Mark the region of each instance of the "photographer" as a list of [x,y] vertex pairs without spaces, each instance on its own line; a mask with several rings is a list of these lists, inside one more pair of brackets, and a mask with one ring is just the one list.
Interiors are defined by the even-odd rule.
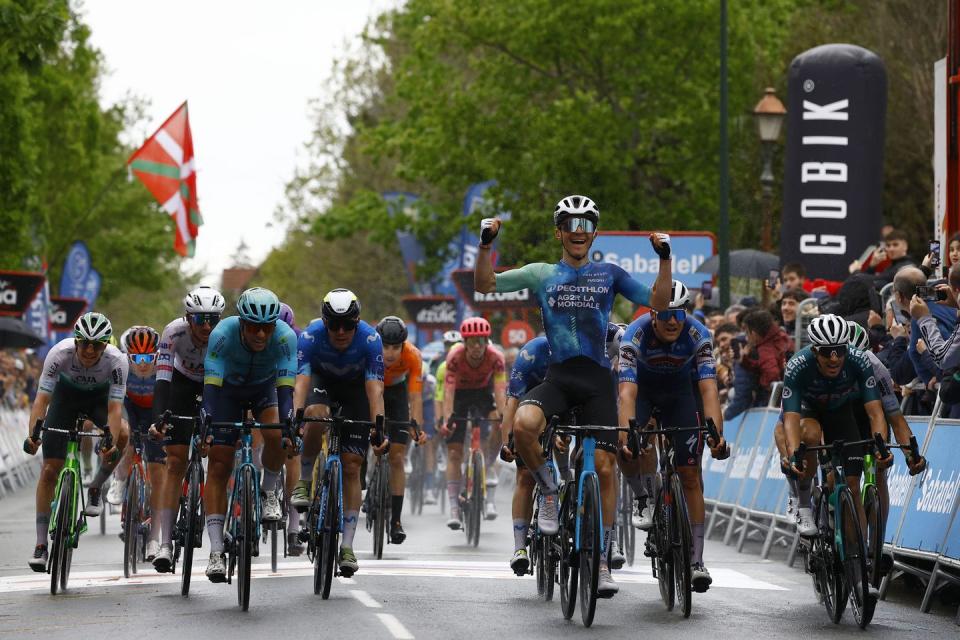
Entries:
[[938,285],[934,288],[917,288],[909,303],[910,314],[918,328],[921,337],[926,346],[926,352],[945,375],[941,389],[941,398],[952,405],[949,417],[956,417],[960,412],[960,385],[957,381],[956,374],[960,364],[960,329],[957,325],[957,298],[960,291],[960,265],[954,265],[949,272],[948,284]]

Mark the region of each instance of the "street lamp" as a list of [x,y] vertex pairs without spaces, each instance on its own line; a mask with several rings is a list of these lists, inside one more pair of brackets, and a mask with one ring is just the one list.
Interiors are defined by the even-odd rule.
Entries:
[[773,88],[767,87],[763,97],[757,104],[753,111],[758,133],[762,144],[763,156],[763,168],[760,179],[763,190],[764,209],[761,230],[761,247],[763,251],[770,252],[772,248],[771,238],[772,228],[772,210],[774,178],[772,170],[772,161],[774,148],[779,139],[786,112],[784,105],[777,97]]

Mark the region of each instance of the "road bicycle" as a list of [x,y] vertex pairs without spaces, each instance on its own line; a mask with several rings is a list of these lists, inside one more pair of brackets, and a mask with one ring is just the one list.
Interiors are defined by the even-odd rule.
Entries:
[[52,502],[49,529],[51,542],[46,571],[51,575],[50,592],[54,595],[67,588],[71,566],[73,550],[78,547],[79,537],[87,531],[87,520],[83,513],[84,501],[81,485],[81,468],[78,454],[83,438],[100,438],[99,448],[108,449],[113,445],[110,431],[95,424],[91,431],[83,431],[83,424],[90,418],[80,415],[72,428],[63,429],[46,426],[41,419],[36,422],[31,437],[34,442],[40,442],[42,432],[57,433],[67,436],[67,448],[63,466],[58,475],[54,497]]
[[343,530],[344,507],[343,496],[343,475],[341,457],[341,441],[342,429],[346,426],[358,426],[376,429],[378,434],[383,434],[383,416],[377,416],[376,422],[352,420],[341,417],[339,406],[331,404],[331,418],[303,417],[303,409],[299,410],[295,419],[298,426],[304,423],[322,423],[330,425],[327,437],[327,450],[319,486],[313,493],[313,498],[300,533],[300,540],[305,543],[314,568],[313,594],[319,594],[324,600],[328,599],[333,577],[340,574],[338,563],[339,540]]
[[467,416],[451,416],[447,424],[452,431],[458,422],[466,422],[466,431],[470,436],[470,445],[464,460],[465,464],[464,487],[460,497],[460,515],[462,527],[466,534],[468,545],[479,546],[480,524],[484,517],[484,509],[486,498],[486,487],[485,466],[482,439],[482,425],[500,425],[501,418],[486,418],[476,415],[472,409]]
[[[390,469],[388,454],[389,445],[377,458],[367,492],[366,529],[373,532],[374,553],[377,559],[382,559],[383,550],[392,514],[390,486],[389,487]],[[399,421],[384,419],[385,428],[394,427],[413,429],[419,434],[419,429],[416,421]]]
[[239,422],[209,422],[207,428],[238,429],[238,441],[240,445],[240,460],[234,469],[224,525],[224,552],[228,555],[227,582],[232,583],[233,573],[237,572],[237,584],[238,604],[244,612],[249,609],[252,558],[259,556],[259,543],[261,532],[260,474],[253,461],[252,430],[282,430],[284,436],[292,438],[291,427],[288,423],[261,423],[250,419]]
[[410,452],[410,457],[411,471],[407,479],[407,487],[410,494],[410,513],[414,515],[422,515],[425,498],[425,490],[427,473],[426,466],[426,456],[424,448],[418,445],[412,448]]
[[585,627],[591,627],[595,615],[601,555],[605,544],[599,479],[595,465],[596,435],[603,432],[629,432],[636,427],[589,425],[561,425],[555,416],[548,425],[545,436],[548,442],[556,435],[577,436],[574,481],[562,483],[559,495],[559,576],[561,591],[561,609],[565,619],[570,619],[575,611],[578,594],[582,621]]
[[129,578],[137,573],[137,564],[146,560],[146,545],[151,525],[150,496],[151,491],[143,461],[143,437],[139,429],[134,424],[130,435],[133,452],[130,472],[127,479],[121,511],[121,519],[123,530],[124,552],[123,561],[124,577]]
[[168,410],[162,414],[157,430],[162,434],[166,427],[176,422],[187,423],[193,425],[188,454],[188,462],[181,488],[178,504],[178,513],[173,534],[174,552],[170,571],[175,573],[178,562],[182,555],[181,572],[181,595],[188,598],[191,583],[194,549],[202,547],[202,537],[204,526],[204,510],[203,501],[204,471],[202,463],[203,455],[201,445],[206,436],[206,426],[197,417],[176,415]]
[[617,535],[619,547],[624,554],[628,565],[633,566],[635,558],[636,530],[632,525],[632,509],[635,498],[632,489],[628,483],[623,480],[622,476],[618,471],[618,477],[620,489],[617,507]]
[[[639,437],[661,436],[655,439],[660,466],[653,498],[653,523],[645,543],[645,555],[651,559],[653,574],[657,580],[661,597],[669,612],[677,603],[684,618],[688,618],[691,612],[693,588],[691,574],[692,535],[690,518],[681,480],[676,468],[672,435],[679,433],[694,434],[698,437],[704,434],[715,442],[719,442],[721,437],[712,419],[707,418],[705,426],[669,428],[663,428],[657,419],[657,429],[645,428],[637,431]],[[631,441],[630,447],[634,454],[642,443]],[[631,426],[636,426],[636,421],[631,419]]]

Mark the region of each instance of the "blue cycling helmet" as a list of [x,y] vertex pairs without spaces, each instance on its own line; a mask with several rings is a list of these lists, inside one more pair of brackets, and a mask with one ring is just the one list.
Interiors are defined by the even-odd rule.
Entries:
[[252,323],[263,324],[274,323],[280,317],[280,303],[278,297],[270,290],[258,287],[245,290],[240,296],[236,304],[237,311],[241,319]]

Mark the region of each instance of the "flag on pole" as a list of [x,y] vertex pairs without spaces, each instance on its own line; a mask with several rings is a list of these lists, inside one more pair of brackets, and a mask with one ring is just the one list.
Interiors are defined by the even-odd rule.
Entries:
[[144,144],[128,160],[129,167],[146,187],[175,222],[175,250],[182,256],[194,256],[195,243],[202,220],[198,206],[192,137],[188,117],[187,103],[185,101]]

